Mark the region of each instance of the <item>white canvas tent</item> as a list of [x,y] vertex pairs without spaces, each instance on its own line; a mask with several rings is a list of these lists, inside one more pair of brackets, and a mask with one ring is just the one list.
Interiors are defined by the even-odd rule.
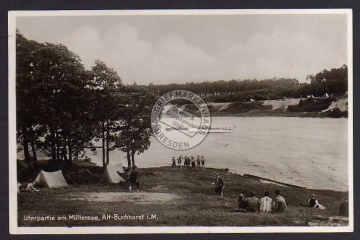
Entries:
[[68,185],[63,175],[61,170],[60,170],[53,172],[46,172],[41,170],[41,171],[33,183],[34,186],[39,186],[53,188],[64,187],[68,186]]
[[125,182],[124,178],[123,178],[116,172],[124,173],[124,170],[122,164],[117,164],[115,165],[107,165],[103,174],[100,180],[100,182],[115,183]]

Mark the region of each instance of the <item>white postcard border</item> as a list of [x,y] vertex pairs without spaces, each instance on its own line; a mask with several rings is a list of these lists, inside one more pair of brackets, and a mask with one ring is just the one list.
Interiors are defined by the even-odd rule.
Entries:
[[[327,232],[354,232],[354,209],[353,180],[353,26],[352,9],[273,9],[221,10],[198,10],[194,9],[192,10],[71,10],[37,11],[9,11],[8,16],[8,49],[9,69],[8,92],[9,110],[8,108],[9,128],[9,229],[11,234],[135,234],[158,233],[290,233],[299,233],[306,232],[310,233]],[[347,14],[348,48],[348,115],[348,168],[349,200],[349,226],[339,227],[264,227],[194,227],[190,226],[182,227],[120,227],[116,226],[106,227],[21,227],[18,226],[17,190],[16,171],[16,158],[17,154],[16,147],[16,56],[16,17],[47,16],[102,16],[125,15],[236,15],[238,14],[247,15],[260,14]]]

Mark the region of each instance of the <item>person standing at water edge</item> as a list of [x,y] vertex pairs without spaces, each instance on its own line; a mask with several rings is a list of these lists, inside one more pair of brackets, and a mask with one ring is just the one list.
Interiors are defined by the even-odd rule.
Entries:
[[205,160],[203,156],[201,158],[201,162],[203,170],[205,170]]
[[173,169],[176,168],[176,161],[174,157],[172,157],[172,167]]
[[138,175],[137,166],[134,166],[133,170],[131,170],[129,178],[130,184],[129,189],[130,193],[134,184],[135,185],[136,183],[137,191],[139,191],[139,180]]
[[198,156],[196,161],[197,163],[197,167],[200,167],[200,156]]
[[281,213],[285,211],[287,207],[286,201],[285,201],[284,197],[280,195],[280,190],[276,190],[275,193],[276,195],[274,207],[274,212],[277,213]]
[[196,164],[195,159],[192,155],[191,158],[191,167],[193,171],[195,168],[195,162]]
[[178,158],[178,165],[181,170],[182,168],[182,156],[181,154]]
[[259,212],[260,202],[258,198],[256,197],[254,192],[252,191],[249,198],[247,198],[247,211],[250,212]]
[[224,187],[224,183],[222,178],[220,177],[219,173],[217,173],[216,178],[216,180],[214,184],[216,185],[215,190],[215,192],[220,193],[220,196],[223,197],[223,192],[222,192]]
[[265,191],[264,194],[264,198],[263,196],[260,200],[260,211],[263,212],[267,212],[265,213],[271,212],[272,200],[269,196],[269,191]]

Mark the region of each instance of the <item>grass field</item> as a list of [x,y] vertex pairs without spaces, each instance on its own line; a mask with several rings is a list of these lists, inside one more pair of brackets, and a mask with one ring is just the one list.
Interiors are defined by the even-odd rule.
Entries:
[[[349,193],[332,191],[314,190],[278,185],[271,183],[263,183],[258,180],[228,173],[224,170],[213,169],[186,171],[173,170],[169,167],[140,169],[140,191],[129,193],[127,184],[103,184],[99,183],[83,184],[73,184],[66,188],[54,189],[41,189],[40,193],[31,193],[21,192],[18,196],[18,226],[307,226],[307,222],[311,220],[315,214],[327,217],[337,215],[340,202]],[[287,212],[281,214],[245,213],[234,212],[237,205],[237,197],[240,192],[248,195],[251,191],[255,191],[257,198],[262,197],[264,191],[269,190],[273,199],[275,189],[280,189],[288,204]],[[314,192],[317,196],[318,201],[325,206],[326,210],[316,209],[300,206],[301,203],[306,203],[309,197]],[[217,172],[220,173],[225,183],[223,199],[215,193],[213,183]],[[51,215],[56,220],[30,220],[29,217],[45,217]],[[98,217],[99,220],[76,219],[77,215],[92,217]],[[125,219],[127,215],[137,219]]]

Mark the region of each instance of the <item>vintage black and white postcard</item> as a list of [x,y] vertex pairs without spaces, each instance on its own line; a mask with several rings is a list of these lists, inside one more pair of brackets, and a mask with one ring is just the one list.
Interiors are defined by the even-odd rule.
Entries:
[[231,233],[290,232],[352,232],[354,228],[353,199],[353,106],[352,9],[295,10],[228,10],[22,11],[9,11],[9,100],[10,234],[135,233]]

